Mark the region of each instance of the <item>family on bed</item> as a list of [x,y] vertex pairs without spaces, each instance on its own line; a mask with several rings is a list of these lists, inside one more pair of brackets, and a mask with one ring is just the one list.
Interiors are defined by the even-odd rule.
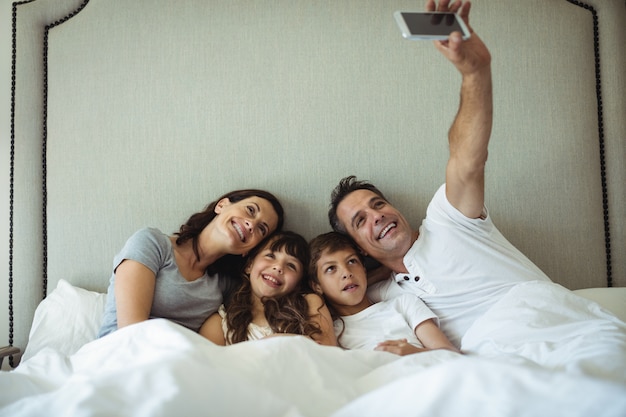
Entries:
[[[284,214],[281,204],[271,193],[260,190],[237,190],[224,195],[188,219],[172,237],[156,229],[146,228],[134,234],[115,258],[100,337],[126,326],[153,318],[166,318],[197,332],[220,346],[282,334],[304,335],[324,345],[339,346],[348,349],[374,349],[405,355],[432,349],[448,349],[460,353],[464,334],[477,320],[517,284],[551,280],[498,232],[484,205],[484,180],[492,122],[492,85],[490,52],[469,25],[470,2],[429,1],[426,10],[458,12],[471,30],[471,38],[462,41],[460,33],[453,33],[447,41],[434,41],[435,47],[457,68],[462,77],[459,109],[449,132],[449,153],[445,182],[434,195],[420,228],[414,231],[407,220],[373,184],[348,175],[331,193],[329,220],[333,231],[321,234],[309,242],[294,232],[282,231]],[[368,277],[363,259],[365,255],[378,261],[382,266]]]

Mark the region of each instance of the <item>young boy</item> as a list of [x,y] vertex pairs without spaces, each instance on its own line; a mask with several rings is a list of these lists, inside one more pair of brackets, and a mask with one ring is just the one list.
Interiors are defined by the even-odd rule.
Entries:
[[[367,285],[367,274],[357,247],[348,237],[336,232],[330,232],[318,236],[310,242],[311,259],[309,273],[312,288],[317,292],[324,295],[334,321],[335,334],[341,347],[348,349],[372,349],[404,355],[435,349],[446,349],[459,352],[438,327],[436,315],[414,294],[404,293],[388,301],[373,303],[366,297]],[[377,285],[395,285],[390,279]]]

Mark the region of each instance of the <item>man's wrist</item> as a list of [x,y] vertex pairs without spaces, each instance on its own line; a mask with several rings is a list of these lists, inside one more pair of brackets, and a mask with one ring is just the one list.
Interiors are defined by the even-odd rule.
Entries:
[[480,68],[470,73],[462,74],[463,82],[481,84],[487,83],[491,83],[491,68],[490,64]]

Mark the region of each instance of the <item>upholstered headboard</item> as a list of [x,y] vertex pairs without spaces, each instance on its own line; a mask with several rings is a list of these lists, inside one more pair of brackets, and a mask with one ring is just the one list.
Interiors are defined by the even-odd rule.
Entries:
[[[235,188],[264,188],[278,195],[287,210],[286,227],[310,237],[330,229],[326,217],[329,193],[342,176],[353,174],[376,183],[417,227],[434,192],[444,180],[448,130],[458,107],[460,76],[429,42],[404,41],[392,17],[395,10],[422,10],[423,1],[337,0],[328,1],[292,0],[252,1],[234,0],[38,0],[13,4],[13,33],[10,172],[1,173],[9,179],[10,236],[1,245],[10,255],[8,270],[10,343],[24,348],[34,310],[46,292],[62,278],[88,289],[105,291],[113,257],[133,231],[147,225],[173,233],[186,218],[222,193]],[[490,48],[493,58],[495,116],[487,173],[487,205],[499,229],[555,281],[571,289],[626,285],[626,35],[626,8],[624,0],[474,0],[470,22]]]

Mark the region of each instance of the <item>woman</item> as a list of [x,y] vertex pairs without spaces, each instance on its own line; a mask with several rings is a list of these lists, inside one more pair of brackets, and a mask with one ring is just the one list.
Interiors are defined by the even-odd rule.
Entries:
[[239,270],[247,254],[273,232],[282,228],[284,217],[283,209],[279,201],[270,193],[260,190],[249,189],[230,192],[211,203],[201,212],[193,214],[174,236],[169,236],[153,228],[141,229],[129,238],[121,252],[115,257],[102,326],[99,333],[101,337],[123,327],[152,318],[166,318],[197,332],[207,317],[214,313],[223,302],[223,292],[234,286],[229,281],[238,276],[235,271]]

